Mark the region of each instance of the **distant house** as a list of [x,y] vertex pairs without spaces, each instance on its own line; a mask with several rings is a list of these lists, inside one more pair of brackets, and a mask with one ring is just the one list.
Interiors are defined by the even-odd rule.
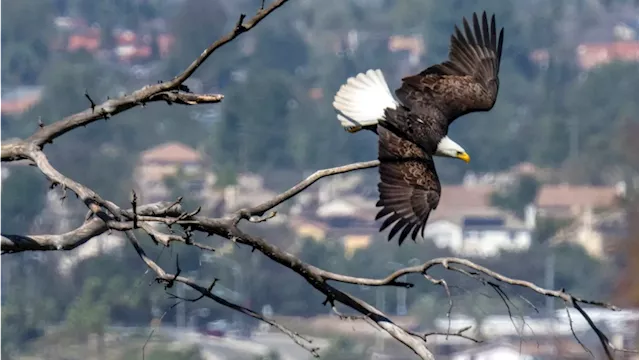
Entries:
[[378,232],[377,226],[373,220],[377,211],[375,204],[375,200],[370,197],[371,191],[363,182],[363,174],[345,174],[325,179],[312,190],[306,192],[295,198],[292,205],[290,227],[297,233],[299,237],[308,236],[320,241],[330,241],[339,242],[345,247],[345,257],[351,257],[358,250],[369,246],[373,238]]
[[[356,234],[355,231],[350,231],[350,233],[342,237],[342,240],[345,251],[345,257],[350,258],[354,255],[357,250],[366,248],[370,245],[373,235],[371,234]],[[366,229],[365,232],[370,232],[371,229]]]
[[477,173],[469,171],[464,175],[463,184],[468,187],[493,186],[496,191],[503,187],[508,187],[518,180],[522,176],[530,176],[535,178],[540,182],[546,182],[551,180],[554,175],[554,171],[550,169],[540,168],[531,163],[525,162],[514,165],[509,169],[497,172]]
[[320,100],[324,97],[323,90],[322,88],[310,88],[308,94],[310,99],[315,100]]
[[126,243],[126,241],[120,233],[116,234],[103,233],[95,237],[72,252],[64,252],[64,255],[59,258],[58,271],[64,275],[67,276],[71,275],[73,268],[82,261],[105,254],[112,254],[122,248]]
[[297,216],[290,217],[289,225],[297,236],[299,238],[311,238],[317,241],[324,241],[329,230],[329,226],[322,222],[310,220]]
[[[359,195],[351,194],[353,195],[342,195],[329,201],[325,201],[316,209],[315,216],[325,222],[329,227],[327,234],[328,237],[342,243],[345,249],[345,256],[348,258],[352,256],[356,250],[368,247],[375,234],[378,234],[378,226],[374,220],[378,210],[375,206],[375,200]],[[355,187],[357,183],[350,184]]]
[[[610,41],[579,44],[575,50],[575,59],[578,66],[583,70],[590,70],[615,61],[628,62],[637,62],[639,59],[639,43],[637,39],[633,40]],[[536,49],[529,54],[529,60],[542,68],[547,68],[551,59],[551,55],[548,49]],[[626,28],[620,28],[617,32],[628,32]]]
[[579,216],[585,211],[589,209],[609,208],[616,204],[620,196],[624,194],[624,189],[612,186],[577,186],[565,184],[559,185],[546,185],[541,187],[536,198],[535,203],[539,215],[547,217],[574,218]]
[[494,191],[494,187],[490,185],[443,185],[441,191],[440,202],[437,209],[434,211],[434,215],[438,213],[453,212],[467,208],[486,208],[491,206],[491,195]]
[[78,30],[69,35],[67,42],[66,50],[70,52],[74,52],[80,50],[84,50],[91,53],[95,53],[100,49],[101,45],[101,32],[100,28],[89,28]]
[[576,50],[577,62],[580,67],[584,70],[588,70],[614,61],[637,62],[639,58],[639,42],[637,41],[621,41],[609,43],[600,43],[582,44],[578,46]]
[[[433,212],[425,231],[425,236],[442,248],[450,248],[454,253],[472,256],[495,256],[501,251],[520,251],[529,248],[532,225],[527,225],[513,216],[490,206],[490,195],[493,190],[493,186],[472,186],[451,185],[442,187],[442,198],[437,210]],[[312,236],[318,240],[328,240],[341,242],[345,248],[345,256],[350,257],[359,249],[366,248],[378,234],[379,223],[374,220],[379,208],[376,208],[375,187],[365,186],[361,176],[342,176],[339,181],[322,183],[317,192],[303,194],[292,209],[291,226],[298,235]]]
[[117,46],[114,50],[116,55],[121,62],[125,62],[127,63],[142,59],[148,59],[152,54],[152,50],[151,46],[147,45],[141,45],[131,44],[129,45],[121,45]]
[[407,51],[409,55],[408,60],[409,65],[413,67],[419,65],[421,58],[425,53],[425,49],[424,42],[422,36],[407,36],[395,35],[388,38],[388,50],[395,53],[396,52]]
[[189,146],[176,142],[170,142],[152,148],[141,153],[138,166],[135,171],[135,179],[141,195],[145,198],[144,202],[153,202],[167,200],[170,191],[166,187],[164,182],[166,178],[177,175],[180,172],[189,178],[186,186],[188,191],[199,193],[204,189],[207,182],[215,181],[203,171],[205,163],[204,155]]
[[184,167],[187,172],[191,170],[197,170],[202,167],[204,158],[202,154],[196,150],[184,144],[177,142],[169,142],[152,148],[141,153],[140,159],[143,164],[148,165],[169,166],[173,166],[178,164]]
[[529,54],[529,60],[534,63],[538,65],[542,68],[544,68],[548,67],[550,60],[550,54],[548,50],[546,49],[536,49]]
[[595,214],[589,207],[569,226],[560,230],[550,240],[551,244],[566,243],[571,243],[583,247],[586,252],[593,257],[603,259],[613,252],[618,241],[626,236],[626,231],[627,227],[625,214],[621,211],[615,211]]
[[21,86],[11,90],[2,92],[0,110],[2,115],[18,115],[28,110],[35,105],[40,102],[44,91],[44,86]]
[[491,184],[481,185],[446,185],[442,187],[442,193],[438,207],[430,216],[425,231],[425,237],[434,243],[438,248],[447,248],[458,256],[483,257],[490,257],[499,255],[501,251],[522,251],[529,248],[531,240],[531,234],[535,225],[535,214],[527,213],[530,217],[528,222],[524,222],[508,212],[495,208],[491,204],[491,195],[495,190],[495,185]]
[[86,27],[88,22],[82,18],[76,18],[63,16],[59,16],[54,19],[54,24],[57,29],[62,30],[73,30],[79,28]]
[[[226,211],[234,211],[244,207],[256,206],[271,199],[278,194],[265,188],[263,177],[257,174],[247,173],[237,175],[236,184],[227,186],[223,189],[223,193]],[[269,221],[267,224],[274,224],[281,223],[285,220],[285,216],[279,215]]]
[[370,200],[357,195],[347,195],[325,202],[317,207],[316,214],[315,214],[318,218],[327,219],[328,221],[336,223],[342,221],[338,219],[351,218],[357,221],[358,219],[367,221],[373,218],[377,212],[375,205],[376,200]]
[[[442,186],[442,196],[439,206],[432,214],[425,230],[425,238],[434,242],[439,248],[448,248],[457,255],[485,257],[496,256],[502,251],[522,251],[530,248],[531,234],[535,225],[535,210],[526,211],[528,220],[522,221],[507,212],[491,207],[490,195],[495,187],[488,185],[467,186],[462,185]],[[350,257],[359,249],[366,248],[379,233],[379,223],[374,220],[379,208],[375,207],[377,191],[376,187],[366,186],[361,176],[344,176],[335,182],[328,181],[321,184],[315,193],[311,191],[301,195],[291,209],[290,226],[298,236],[310,236],[317,240],[341,241],[345,248],[345,256]],[[523,166],[525,172],[530,170],[528,166]]]
[[495,208],[487,207],[483,208],[466,208],[453,211],[441,212],[434,212],[425,230],[425,238],[432,241],[439,248],[448,248],[455,254],[459,256],[476,257],[489,257],[498,256],[501,251],[524,251],[528,249],[531,243],[531,239],[535,224],[533,218],[535,214],[528,214],[530,220],[526,223],[508,213]]
[[175,42],[175,37],[170,34],[163,34],[158,35],[156,39],[157,44],[161,59],[162,58],[167,58],[170,54]]
[[51,45],[52,49],[60,51],[72,52],[84,50],[98,57],[112,57],[116,61],[126,63],[134,63],[148,60],[154,55],[152,46],[157,44],[157,56],[164,58],[168,56],[175,42],[175,37],[166,31],[166,24],[160,19],[143,24],[136,30],[116,28],[112,33],[107,35],[112,36],[114,44],[113,48],[105,48],[104,35],[99,27],[93,26],[88,26],[85,20],[66,17],[57,17],[54,22],[58,31],[53,38]]

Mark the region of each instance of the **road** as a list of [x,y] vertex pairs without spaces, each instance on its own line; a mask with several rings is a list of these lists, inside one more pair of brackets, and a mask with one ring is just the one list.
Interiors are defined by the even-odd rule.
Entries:
[[[174,328],[163,328],[161,332],[174,338],[179,341],[187,341],[198,345],[201,349],[204,357],[208,360],[234,360],[253,359],[258,355],[266,355],[270,350],[274,350],[278,352],[282,360],[305,360],[313,358],[311,353],[293,342],[293,340],[284,334],[276,333],[257,333],[253,335],[251,339],[240,339],[229,337],[220,338],[211,336],[205,336],[198,333],[186,330],[177,330]],[[324,349],[329,343],[327,340],[319,338],[312,338],[314,346]]]
[[[256,343],[263,345],[268,349],[272,349],[278,351],[283,360],[303,360],[312,359],[313,357],[309,351],[294,343],[290,337],[280,333],[267,333],[263,334],[256,334],[251,340]],[[323,349],[329,345],[329,341],[321,338],[310,338],[313,342],[313,346]]]
[[[215,360],[227,360],[238,359],[242,356],[250,355],[254,357],[258,355],[266,355],[270,350],[274,350],[278,352],[282,360],[305,360],[313,358],[310,352],[294,343],[292,339],[285,335],[276,333],[268,333],[264,334],[255,334],[250,340],[225,338],[205,337],[203,336],[199,342],[202,350],[206,353],[212,355]],[[313,338],[314,345],[322,349],[328,345],[328,341],[323,339]]]
[[245,359],[253,359],[257,356],[267,354],[270,348],[247,341],[235,341],[230,339],[210,338],[203,337],[199,342],[200,349],[203,356],[206,360],[227,360],[236,359],[240,360]]

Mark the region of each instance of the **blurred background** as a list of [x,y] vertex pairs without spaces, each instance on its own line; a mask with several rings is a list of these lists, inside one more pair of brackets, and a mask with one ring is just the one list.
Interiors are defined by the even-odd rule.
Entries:
[[[347,78],[370,68],[381,68],[393,89],[402,78],[445,59],[453,26],[474,12],[494,13],[505,34],[498,100],[492,112],[468,115],[453,124],[450,135],[470,153],[471,164],[438,158],[436,164],[443,186],[441,203],[431,217],[424,242],[388,243],[375,222],[377,169],[325,179],[277,209],[279,215],[265,223],[242,226],[318,267],[355,276],[381,277],[399,267],[441,256],[462,256],[509,276],[554,289],[563,288],[579,297],[612,302],[624,309],[623,313],[588,309],[594,320],[619,348],[638,348],[638,2],[629,0],[401,0],[292,0],[247,34],[216,52],[186,83],[195,92],[225,94],[223,103],[189,107],[156,103],[72,131],[45,148],[54,167],[124,207],[133,188],[144,203],[183,197],[188,210],[203,205],[203,215],[216,216],[267,200],[317,169],[376,159],[376,137],[369,133],[348,134],[340,127],[331,104],[336,91]],[[144,351],[149,359],[304,359],[311,356],[277,331],[209,301],[176,303],[154,279],[120,233],[105,234],[70,252],[2,255],[2,356],[8,359],[140,359]],[[46,125],[88,107],[85,90],[97,103],[174,76],[236,23],[239,13],[255,14],[261,0],[2,0],[2,140],[27,136],[38,129],[38,118]],[[470,359],[471,354],[482,354],[487,359],[591,359],[572,335],[564,303],[506,285],[507,303],[490,287],[456,274],[434,271],[449,282],[454,304],[449,322],[446,291],[415,275],[416,287],[408,291],[393,288],[341,287],[373,304],[410,329],[422,332],[456,330],[472,326],[465,334],[485,341],[479,344],[451,337],[429,337],[429,347],[442,359]],[[211,255],[177,244],[161,250],[140,234],[147,249],[170,272],[179,253],[182,271],[206,284],[219,277],[214,293],[272,317],[318,340],[326,360],[413,359],[411,352],[364,323],[339,320],[323,303],[325,299],[295,274],[257,254],[214,238],[198,238],[219,248]],[[87,209],[72,196],[63,201],[36,169],[18,162],[2,164],[2,233],[62,233],[80,225]],[[572,311],[574,332],[599,360],[604,355],[594,332]],[[179,284],[169,291],[178,296],[196,297]],[[616,358],[638,358],[636,354],[616,353]]]

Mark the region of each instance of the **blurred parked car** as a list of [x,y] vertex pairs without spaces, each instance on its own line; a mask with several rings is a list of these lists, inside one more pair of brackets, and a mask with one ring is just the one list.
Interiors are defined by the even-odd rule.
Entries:
[[218,321],[208,322],[202,332],[207,335],[212,336],[220,337],[224,337],[227,333],[229,329],[229,325],[226,320],[216,320]]

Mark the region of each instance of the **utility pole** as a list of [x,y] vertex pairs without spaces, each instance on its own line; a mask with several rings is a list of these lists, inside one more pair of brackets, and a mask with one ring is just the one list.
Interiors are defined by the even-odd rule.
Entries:
[[[579,133],[579,129],[580,123],[578,118],[574,117],[570,123],[570,158],[572,163],[576,163],[579,152],[579,140],[580,142]],[[578,76],[578,81],[580,85],[584,84],[588,76],[586,72],[581,72]]]
[[[402,316],[407,314],[407,289],[404,287],[397,287],[396,292],[397,299],[396,304],[396,315]],[[393,271],[404,267],[404,265],[390,260],[387,264],[387,268]],[[419,259],[414,258],[408,261],[410,266],[415,266],[421,263]],[[406,275],[405,275],[401,277],[400,276],[399,281],[406,282]]]
[[[385,311],[385,288],[381,286],[376,288],[376,306],[383,314]],[[384,353],[384,339],[381,337],[383,336],[381,331],[378,331],[376,339],[376,347],[380,353]]]
[[578,158],[579,146],[579,135],[578,131],[579,127],[579,121],[577,117],[574,117],[570,122],[570,154],[571,164],[575,164]]
[[[186,312],[186,301],[180,301],[176,307],[176,328],[186,328],[186,321],[187,317]],[[177,283],[176,286],[177,287],[176,291],[179,298],[185,298],[185,287],[187,286],[181,283]],[[197,271],[189,271],[186,275],[195,279],[197,278]]]
[[[548,239],[547,244],[547,253],[545,267],[545,287],[550,290],[554,290],[555,284],[555,254],[551,245],[550,241]],[[549,317],[553,316],[554,310],[554,297],[546,297],[545,302],[546,312]]]
[[[186,312],[186,306],[184,301],[180,301],[177,306],[176,313],[176,328],[184,328],[185,326]],[[176,283],[177,289],[177,296],[180,298],[184,298],[184,285],[180,283],[178,283],[177,285]]]
[[[401,316],[406,315],[407,311],[407,306],[406,301],[407,291],[406,287],[402,286],[403,287],[398,287],[397,294],[397,307],[396,312],[398,316]],[[405,275],[401,277],[400,276],[399,281],[406,282],[406,275]]]
[[[238,298],[235,300],[240,301],[244,300],[242,295],[247,293],[245,286],[244,275],[242,271],[242,266],[236,261],[228,257],[220,255],[202,254],[201,261],[207,262],[213,264],[214,266],[219,265],[224,262],[231,271],[233,277],[234,287],[233,291]],[[235,325],[241,325],[242,321],[242,313],[234,311],[232,314],[232,320]]]

